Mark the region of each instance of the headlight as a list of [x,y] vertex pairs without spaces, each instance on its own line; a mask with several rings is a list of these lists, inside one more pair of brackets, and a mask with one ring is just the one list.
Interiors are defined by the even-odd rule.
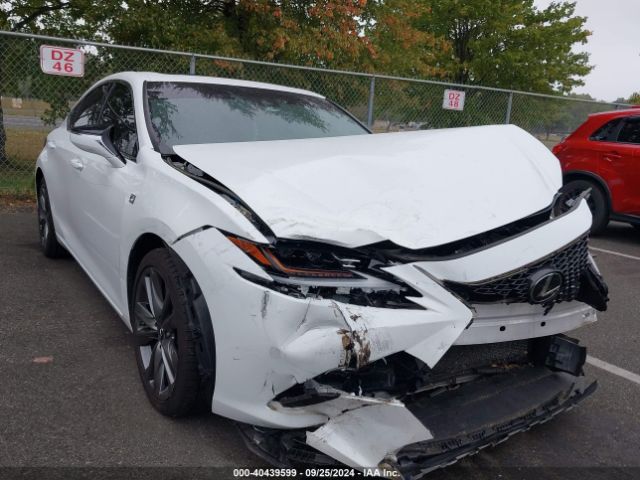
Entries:
[[312,242],[280,240],[268,245],[258,244],[236,236],[227,234],[227,238],[239,248],[270,275],[273,281],[267,282],[263,279],[243,270],[236,269],[237,273],[247,280],[297,298],[330,299],[344,303],[383,308],[423,309],[419,305],[411,301],[409,297],[420,297],[422,294],[379,268],[386,266],[385,262],[371,258],[361,252]]
[[351,258],[343,259],[331,251],[294,242],[290,243],[282,243],[276,247],[271,245],[267,246],[257,244],[235,236],[227,236],[231,241],[268,272],[277,276],[304,278],[335,279],[361,279],[365,278],[348,268],[360,262],[360,260]]

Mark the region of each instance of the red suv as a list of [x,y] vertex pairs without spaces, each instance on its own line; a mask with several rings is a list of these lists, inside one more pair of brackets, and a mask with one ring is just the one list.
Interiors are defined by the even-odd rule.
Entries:
[[569,136],[553,148],[553,152],[560,160],[564,177],[563,191],[571,197],[591,188],[589,202],[593,215],[592,232],[597,233],[605,228],[610,219],[627,222],[640,228],[640,107],[593,114]]

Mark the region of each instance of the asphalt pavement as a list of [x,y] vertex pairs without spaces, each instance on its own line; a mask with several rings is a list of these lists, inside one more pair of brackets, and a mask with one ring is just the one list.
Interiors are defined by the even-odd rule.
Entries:
[[[39,252],[35,213],[25,209],[0,215],[0,478],[233,478],[233,468],[264,468],[269,466],[246,449],[231,420],[205,414],[183,419],[168,419],[155,412],[147,400],[139,380],[129,332],[78,265],[72,259],[48,260]],[[592,478],[640,478],[640,385],[633,380],[587,364],[586,373],[598,379],[600,389],[577,408],[453,466],[431,473],[427,478],[439,479],[496,478],[574,478],[582,480]],[[595,323],[572,333],[588,346],[590,356],[635,375],[640,374],[640,232],[622,224],[612,224],[604,235],[592,240],[593,252],[611,290],[610,308]]]

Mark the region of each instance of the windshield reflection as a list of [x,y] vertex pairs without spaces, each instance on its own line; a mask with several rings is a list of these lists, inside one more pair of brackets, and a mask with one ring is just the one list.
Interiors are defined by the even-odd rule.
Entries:
[[228,85],[182,82],[148,82],[146,91],[151,133],[156,142],[168,146],[184,144],[257,141],[323,137],[366,134],[367,130],[350,116],[327,100],[314,96],[288,92]]

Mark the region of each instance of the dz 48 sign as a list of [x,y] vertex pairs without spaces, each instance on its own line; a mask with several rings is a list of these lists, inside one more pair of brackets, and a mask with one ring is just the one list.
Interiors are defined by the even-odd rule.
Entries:
[[80,77],[84,76],[84,54],[83,50],[43,45],[40,46],[40,62],[42,71],[47,74]]

